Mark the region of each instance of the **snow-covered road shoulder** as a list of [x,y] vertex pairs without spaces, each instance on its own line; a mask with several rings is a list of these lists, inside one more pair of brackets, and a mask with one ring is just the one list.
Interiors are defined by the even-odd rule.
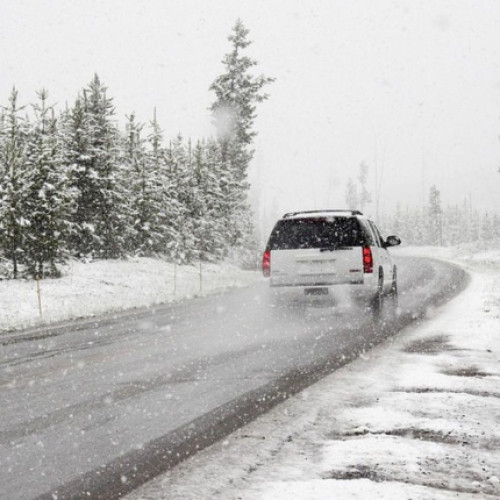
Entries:
[[34,280],[0,280],[0,331],[23,328],[85,317],[90,317],[132,308],[146,307],[221,291],[232,287],[249,285],[261,277],[256,271],[244,271],[231,264],[210,264],[204,263],[200,266],[177,266],[164,261],[148,258],[131,258],[126,260],[109,260],[88,262],[72,261],[65,267],[63,277],[58,279],[46,279],[39,282],[40,303],[38,299],[37,284]]
[[[393,339],[311,387],[240,430],[129,496],[128,499],[153,498],[293,499],[392,499],[396,498],[429,499],[500,499],[500,252],[466,253],[457,258],[457,251],[449,251],[440,258],[462,263],[471,273],[472,280],[465,292],[437,311],[420,325],[408,327]],[[436,249],[419,250],[419,254],[436,257]]]

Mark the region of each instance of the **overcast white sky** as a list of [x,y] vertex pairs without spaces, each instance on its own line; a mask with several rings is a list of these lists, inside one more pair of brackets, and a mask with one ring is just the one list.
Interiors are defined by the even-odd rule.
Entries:
[[142,121],[150,120],[155,106],[167,139],[179,132],[195,138],[213,134],[207,107],[213,98],[207,87],[222,70],[221,59],[229,47],[227,36],[239,16],[251,31],[253,43],[248,53],[259,61],[257,71],[277,79],[268,89],[271,98],[259,106],[257,151],[251,176],[265,213],[309,208],[344,207],[346,179],[357,176],[361,160],[368,164],[372,192],[376,169],[381,183],[381,212],[389,212],[399,200],[405,207],[420,204],[433,183],[441,190],[444,205],[471,199],[475,208],[500,210],[500,0],[407,1],[371,0],[250,0],[3,0],[0,21],[0,102],[5,104],[13,84],[19,89],[21,103],[34,102],[36,90],[45,87],[59,107],[71,102],[96,71],[109,89],[120,118],[134,110]]

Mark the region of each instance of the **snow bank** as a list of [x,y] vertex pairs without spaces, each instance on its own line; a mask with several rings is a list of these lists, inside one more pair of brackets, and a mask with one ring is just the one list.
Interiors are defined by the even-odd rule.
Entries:
[[500,240],[492,240],[492,241],[480,243],[466,243],[452,247],[430,247],[426,246],[420,247],[408,247],[402,246],[391,249],[391,253],[396,256],[398,255],[417,256],[432,258],[436,258],[459,264],[465,267],[484,266],[493,268],[493,270],[500,270]]
[[39,282],[41,303],[41,314],[37,290],[37,283],[32,280],[0,280],[0,331],[31,326],[127,309],[153,305],[221,291],[230,287],[244,286],[258,279],[259,273],[252,271],[243,271],[232,264],[202,264],[200,273],[200,266],[178,266],[159,260],[144,258],[136,258],[125,260],[94,261],[89,263],[73,260],[64,271],[64,276],[59,279],[47,279]]

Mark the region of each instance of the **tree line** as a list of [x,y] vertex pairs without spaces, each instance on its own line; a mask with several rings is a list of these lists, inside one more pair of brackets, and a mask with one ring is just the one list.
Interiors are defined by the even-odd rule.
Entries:
[[[450,246],[465,243],[489,241],[500,238],[500,215],[493,212],[480,212],[473,209],[470,201],[464,200],[462,204],[450,205],[443,207],[441,199],[441,194],[436,185],[430,187],[426,204],[421,207],[408,207],[402,208],[401,203],[397,204],[395,210],[390,214],[382,215],[378,221],[385,234],[395,234],[401,237],[405,245],[412,245]],[[345,196],[346,205],[350,209],[359,209],[363,212],[373,199],[367,188],[367,180],[368,168],[365,162],[361,162],[356,182],[350,177],[346,185]]]
[[19,105],[18,92],[13,88],[6,105],[0,108],[0,263],[5,275],[15,278],[25,275],[42,277],[59,275],[58,264],[70,257],[111,259],[128,255],[161,256],[173,262],[190,263],[198,259],[211,261],[224,258],[233,248],[249,246],[253,237],[248,195],[247,169],[252,156],[253,124],[257,104],[268,97],[260,89],[273,80],[262,76],[254,77],[248,70],[257,63],[241,53],[249,45],[248,30],[238,20],[229,38],[232,50],[223,58],[224,71],[210,86],[216,97],[210,109],[217,129],[216,137],[193,142],[180,136],[166,142],[155,113],[148,125],[138,122],[134,113],[127,116],[124,131],[118,128],[114,105],[106,87],[97,75],[81,91],[72,106],[58,113],[51,104],[47,90],[37,92],[37,102],[28,107]]
[[419,246],[423,245],[442,246],[451,246],[465,243],[480,242],[488,242],[500,238],[500,217],[497,213],[491,212],[474,210],[469,200],[464,200],[462,204],[442,206],[439,189],[435,185],[430,188],[428,201],[426,206],[417,208],[403,208],[398,204],[393,214],[382,218],[381,225],[386,234],[396,234],[401,237],[405,244]]

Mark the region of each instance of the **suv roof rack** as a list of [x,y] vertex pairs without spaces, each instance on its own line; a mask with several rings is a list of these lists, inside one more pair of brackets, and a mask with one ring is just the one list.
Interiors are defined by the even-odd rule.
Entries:
[[335,209],[327,209],[325,210],[313,210],[301,211],[285,213],[282,218],[289,218],[298,215],[304,214],[323,213],[349,213],[352,215],[363,215],[362,211],[357,210]]

